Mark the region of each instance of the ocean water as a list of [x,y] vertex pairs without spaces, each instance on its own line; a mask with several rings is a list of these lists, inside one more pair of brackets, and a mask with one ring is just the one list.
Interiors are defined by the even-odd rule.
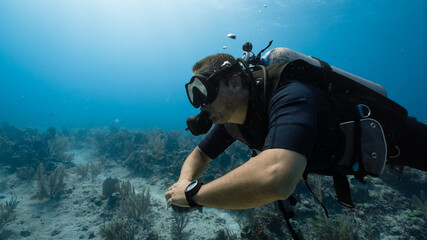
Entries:
[[[407,1],[385,0],[360,1],[352,0],[235,0],[160,0],[156,1],[136,0],[64,0],[58,1],[0,0],[0,124],[0,146],[1,168],[0,201],[18,199],[14,219],[0,224],[0,239],[54,239],[101,238],[98,232],[104,221],[112,222],[116,215],[106,199],[100,199],[102,183],[109,177],[131,182],[139,194],[148,185],[155,185],[151,190],[154,206],[148,216],[171,225],[180,221],[162,204],[163,193],[179,174],[180,164],[200,139],[184,133],[187,118],[198,113],[188,101],[184,86],[192,76],[191,69],[195,62],[209,55],[225,52],[237,57],[243,56],[242,44],[248,41],[252,43],[256,54],[273,40],[270,50],[277,47],[286,47],[304,54],[317,57],[336,67],[384,86],[389,97],[407,109],[410,115],[422,122],[427,122],[427,59],[427,1],[419,0]],[[418,206],[425,206],[426,173],[410,170],[399,177],[391,169],[383,179],[372,179],[380,194],[359,190],[355,194],[364,199],[360,203],[363,210],[351,213],[340,210],[334,211],[351,226],[361,228],[361,236],[373,239],[426,239],[426,215],[420,215]],[[236,218],[257,214],[249,224],[269,224],[259,219],[276,219],[266,208],[256,212],[217,212],[210,210],[194,213],[186,230],[180,235],[160,223],[145,224],[145,217],[136,221],[145,226],[138,230],[139,237],[146,239],[179,239],[217,239],[228,239],[218,231],[227,228],[238,237],[251,235],[241,235],[240,228],[250,232]],[[26,180],[17,176],[18,169],[27,166],[37,169],[39,163],[44,164],[48,175],[57,167],[64,165],[68,181],[64,193],[45,201],[30,199],[37,181],[32,178]],[[211,180],[245,160],[247,149],[241,145],[222,156],[212,168],[213,173],[204,178]],[[85,179],[76,168],[86,164],[100,164],[103,171],[92,178]],[[314,203],[304,200],[300,209],[300,222],[304,222],[317,211],[309,209]],[[331,209],[339,209],[332,201],[333,196],[324,193],[324,199]],[[286,236],[270,230],[265,236],[271,239],[280,239]],[[88,204],[83,212],[71,205]],[[200,230],[196,225],[205,222],[207,230]],[[47,226],[48,231],[36,233],[38,228]],[[309,225],[300,223],[299,228],[307,230]],[[236,39],[227,38],[228,33],[235,33]],[[325,180],[324,185],[332,189],[331,182]],[[88,224],[74,224],[76,218]],[[310,197],[302,189],[296,193]],[[56,210],[65,217],[61,218],[54,214]],[[33,145],[34,141],[42,145],[39,149]],[[406,183],[412,183],[413,187],[405,189]],[[390,207],[387,202],[392,199],[394,204]],[[3,227],[9,232],[1,234]],[[68,204],[69,208],[60,208]]]
[[[325,1],[318,0],[308,1],[195,1],[136,1],[28,1],[0,1],[0,120],[20,126],[36,126],[44,129],[50,126],[85,127],[119,126],[144,129],[157,127],[164,129],[184,129],[186,118],[196,112],[188,102],[183,86],[191,78],[191,66],[203,57],[220,52],[226,52],[238,57],[242,55],[241,45],[247,41],[252,42],[256,53],[266,46],[270,40],[274,41],[270,49],[277,47],[286,47],[302,53],[320,58],[334,66],[383,85],[391,98],[407,108],[410,114],[422,121],[427,120],[426,103],[426,57],[427,18],[424,13],[427,3],[421,0],[407,1],[392,1],[388,0],[362,1],[341,0]],[[229,32],[237,34],[235,40],[226,37]]]

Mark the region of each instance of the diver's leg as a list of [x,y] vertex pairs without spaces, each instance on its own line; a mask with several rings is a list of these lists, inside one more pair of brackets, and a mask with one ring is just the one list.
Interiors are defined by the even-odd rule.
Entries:
[[387,164],[407,166],[421,170],[427,171],[427,125],[422,123],[418,121],[412,117],[408,117],[407,124],[407,128],[405,136],[399,147],[400,149],[400,156],[396,158],[392,159],[388,159]]

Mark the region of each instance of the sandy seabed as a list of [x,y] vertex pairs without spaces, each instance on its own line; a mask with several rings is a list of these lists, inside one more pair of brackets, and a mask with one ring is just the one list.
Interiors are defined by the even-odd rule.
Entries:
[[[102,172],[94,180],[89,177],[83,178],[71,167],[65,169],[65,190],[59,199],[31,199],[38,190],[36,180],[27,181],[19,179],[15,174],[10,174],[7,167],[0,168],[0,203],[17,199],[18,205],[13,211],[15,218],[4,226],[0,239],[103,239],[99,232],[101,227],[119,219],[116,214],[121,209],[108,207],[108,201],[102,198],[102,184],[107,177],[116,178],[121,182],[129,181],[137,194],[145,189],[149,189],[151,203],[144,217],[149,223],[138,222],[136,239],[147,239],[150,233],[155,233],[159,239],[209,240],[220,239],[217,234],[221,230],[226,230],[233,235],[231,239],[241,239],[242,227],[246,225],[248,216],[229,210],[205,208],[201,211],[193,211],[186,214],[189,221],[180,238],[172,234],[172,226],[176,221],[172,210],[165,202],[164,194],[168,187],[174,183],[170,177],[160,176],[141,177],[136,175],[121,161],[101,160],[105,157],[97,157],[89,147],[84,149],[72,151],[74,165],[87,164],[102,164]],[[402,188],[412,188],[417,193],[426,189],[427,173],[413,170],[405,175],[405,179],[399,180],[393,175],[387,174],[380,178],[369,178],[373,191],[361,190],[352,193],[358,207],[353,210],[343,209],[336,201],[331,179],[327,180],[325,176],[310,176],[312,187],[323,189],[320,195],[335,221],[345,221],[357,235],[358,239],[379,239],[384,240],[427,239],[426,216],[410,216],[419,208],[414,205],[410,195],[403,193]],[[304,187],[299,189],[300,202],[297,206],[294,226],[301,230],[306,239],[316,239],[312,232],[313,228],[308,220],[314,217],[321,209]],[[274,239],[282,239],[289,234],[283,222],[280,229],[284,234],[274,235]],[[252,219],[262,219],[262,209],[260,215],[252,216]],[[418,195],[425,207],[426,200]],[[387,176],[395,181],[384,181]],[[252,234],[244,239],[255,239]],[[357,189],[352,186],[352,191]]]
[[[126,167],[118,164],[106,169],[95,179],[82,178],[75,173],[72,168],[66,169],[65,184],[66,182],[65,192],[59,200],[38,200],[30,198],[37,192],[37,182],[17,179],[16,174],[8,175],[2,170],[0,174],[0,181],[4,183],[5,189],[0,190],[0,196],[5,200],[10,200],[13,195],[20,204],[14,209],[15,219],[5,225],[4,229],[8,234],[7,239],[103,239],[98,232],[100,228],[106,221],[103,216],[105,210],[106,200],[100,200],[103,180],[108,177],[117,178],[121,181],[129,181],[137,193],[147,187],[151,195],[150,216],[149,220],[150,229],[158,234],[159,239],[172,239],[171,232],[171,227],[174,220],[172,210],[165,202],[164,194],[170,183],[163,179],[154,176],[148,179],[134,176]],[[240,227],[237,221],[226,210],[210,209],[203,209],[203,212],[195,211],[188,213],[189,221],[183,232],[183,239],[212,239],[219,229],[228,229],[239,236],[240,232]],[[89,151],[75,151],[73,163],[78,164],[92,163],[96,161]]]

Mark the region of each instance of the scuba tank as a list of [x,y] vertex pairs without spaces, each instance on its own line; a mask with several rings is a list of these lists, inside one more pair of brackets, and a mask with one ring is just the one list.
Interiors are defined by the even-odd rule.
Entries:
[[[247,63],[253,65],[259,65],[267,66],[280,63],[291,62],[297,60],[302,60],[314,66],[318,67],[322,67],[322,61],[310,56],[305,55],[287,48],[281,47],[275,48],[269,51],[261,56],[261,54],[273,43],[270,41],[267,47],[260,51],[256,57],[252,51],[252,44],[249,42],[244,43],[242,48],[244,52],[242,59]],[[387,92],[382,86],[378,84],[357,76],[332,66],[331,65],[331,70],[336,73],[343,76],[348,78],[386,97],[387,97]]]

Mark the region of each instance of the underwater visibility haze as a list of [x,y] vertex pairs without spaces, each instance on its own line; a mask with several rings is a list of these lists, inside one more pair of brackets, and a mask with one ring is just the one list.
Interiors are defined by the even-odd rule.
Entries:
[[[422,121],[427,120],[425,108],[426,70],[425,65],[427,28],[423,27],[427,22],[424,12],[427,8],[426,1],[353,1],[349,0],[271,1],[195,1],[137,1],[23,1],[0,1],[0,120],[23,127],[28,126],[46,128],[50,126],[82,127],[119,126],[144,129],[157,127],[164,129],[185,129],[185,118],[196,112],[188,102],[183,85],[191,78],[191,67],[198,60],[209,55],[221,52],[229,53],[236,57],[242,56],[242,44],[247,41],[252,42],[255,54],[273,40],[273,44],[269,49],[284,47],[319,58],[334,66],[384,86],[391,98],[408,109],[409,113]],[[235,33],[236,39],[227,38],[228,33]]]
[[[200,112],[188,102],[184,86],[192,78],[192,65],[206,56],[218,53],[228,53],[236,57],[242,57],[242,44],[250,41],[256,54],[274,40],[269,49],[284,47],[322,60],[335,67],[382,85],[390,98],[404,107],[421,122],[427,123],[427,14],[427,0],[402,1],[392,0],[232,0],[89,0],[0,0],[0,239],[266,239],[290,239],[284,220],[271,205],[249,210],[231,211],[205,208],[185,214],[176,214],[165,202],[165,191],[178,179],[183,161],[202,139],[185,132],[187,118]],[[298,198],[297,216],[292,224],[309,239],[427,239],[427,173],[409,168],[389,168],[378,178],[369,178],[369,188],[351,187],[357,209],[345,210],[337,203],[331,178],[323,176],[309,176],[314,191],[331,213],[331,219],[324,218],[322,210],[304,186],[298,185],[294,195]],[[235,143],[207,167],[203,177],[203,182],[210,182],[250,159],[250,150],[241,143]]]

